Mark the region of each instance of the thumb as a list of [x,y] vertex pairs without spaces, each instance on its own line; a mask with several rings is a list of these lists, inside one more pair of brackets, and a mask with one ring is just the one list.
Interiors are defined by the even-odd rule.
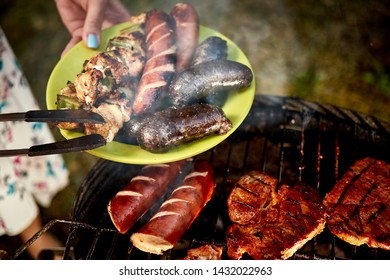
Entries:
[[107,0],[99,0],[95,1],[89,1],[88,3],[87,12],[83,29],[83,36],[82,34],[84,44],[88,47],[95,49],[99,47],[100,43],[100,35],[103,19],[104,21],[104,11],[106,4]]

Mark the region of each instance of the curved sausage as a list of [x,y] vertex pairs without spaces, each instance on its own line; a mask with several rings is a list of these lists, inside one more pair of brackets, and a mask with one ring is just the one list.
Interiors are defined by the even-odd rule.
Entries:
[[120,233],[125,233],[140,219],[161,197],[165,195],[171,185],[175,180],[177,176],[184,168],[186,160],[179,161],[166,164],[145,165],[138,176],[133,177],[129,183],[111,199],[108,205],[108,212],[114,225]]
[[134,246],[143,251],[157,254],[161,254],[165,251],[170,249],[178,242],[180,238],[191,225],[198,216],[206,204],[211,199],[215,185],[215,181],[212,166],[205,160],[195,160],[193,171],[188,174],[180,185],[173,191],[171,195],[161,206],[154,216],[136,233],[132,234],[131,239]]
[[157,104],[156,100],[163,96],[168,89],[168,86],[175,72],[176,52],[174,26],[172,20],[169,15],[161,11],[153,10],[147,16],[145,26],[145,33],[146,37],[145,42],[147,51],[146,52],[146,62],[134,99],[133,106],[133,112],[137,115],[145,113],[152,110]]
[[198,43],[199,29],[199,18],[196,10],[191,4],[187,3],[178,3],[171,9],[170,15],[173,19],[175,23],[176,31],[176,43],[177,51],[176,72],[180,72],[187,68],[189,65]]
[[227,57],[228,49],[226,40],[224,40],[217,36],[212,36],[208,37],[199,44],[196,49],[191,62],[191,65],[194,65],[202,63],[208,61],[220,59],[227,59]]
[[[228,52],[228,48],[226,40],[224,40],[217,36],[210,36],[204,40],[198,45],[196,49],[192,60],[191,65],[196,65],[207,61],[218,60],[218,59],[222,60],[227,59]],[[220,92],[218,91],[210,94],[204,97],[201,101],[205,103],[212,104],[222,107],[226,101],[228,96],[228,92],[224,91]]]
[[177,106],[183,106],[199,102],[201,100],[208,95],[214,92],[224,91],[239,90],[250,86],[253,76],[251,69],[247,66],[241,63],[229,60],[212,60],[195,65],[188,68],[177,75],[170,85],[170,96],[174,105]]

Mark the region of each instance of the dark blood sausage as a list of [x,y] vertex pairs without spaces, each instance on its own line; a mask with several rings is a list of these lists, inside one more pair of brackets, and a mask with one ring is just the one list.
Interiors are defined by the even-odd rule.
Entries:
[[165,164],[145,165],[138,176],[133,177],[129,183],[111,199],[108,205],[108,212],[113,223],[119,232],[124,233],[128,231],[130,227],[142,217],[168,190],[170,186],[184,167],[186,160]]
[[214,92],[224,91],[239,90],[250,86],[253,76],[251,69],[247,66],[241,63],[229,60],[211,60],[213,61],[204,62],[190,67],[178,74],[173,80],[170,85],[169,93],[173,103],[176,106],[183,106],[199,102],[201,100],[206,96],[211,94]]
[[136,233],[132,234],[131,239],[134,246],[143,251],[161,255],[165,251],[171,249],[179,240],[183,234],[197,217],[206,204],[211,199],[215,185],[215,181],[212,166],[205,160],[195,160],[193,171],[188,174],[177,188],[175,188],[171,195],[161,206],[154,216]]
[[174,26],[172,20],[169,15],[161,11],[153,10],[147,14],[146,22],[145,25],[146,62],[134,100],[133,105],[133,113],[138,114],[142,114],[150,110],[153,110],[153,106],[158,105],[157,99],[161,98],[168,89],[169,83],[175,73],[176,51]]
[[175,23],[176,31],[176,42],[177,52],[176,71],[180,72],[187,68],[191,61],[193,55],[198,43],[199,29],[199,18],[197,13],[193,6],[188,3],[178,3],[171,9],[170,15],[173,19]]
[[220,60],[227,59],[227,55],[228,51],[227,42],[219,37],[215,36],[210,36],[201,42],[197,47],[193,56],[192,60],[191,65],[195,65],[208,61],[222,59]]
[[[227,42],[219,37],[215,36],[210,36],[201,42],[197,47],[195,51],[191,65],[196,65],[207,61],[218,60],[223,60],[227,59],[228,49]],[[222,107],[224,104],[228,96],[226,90],[221,92],[214,92],[204,97],[205,98],[200,101],[205,103],[212,104]]]
[[197,104],[180,108],[169,108],[151,115],[138,125],[136,136],[138,143],[143,149],[153,152],[163,152],[181,144],[212,134],[226,134],[232,127],[232,123],[226,116],[221,108],[210,104]]

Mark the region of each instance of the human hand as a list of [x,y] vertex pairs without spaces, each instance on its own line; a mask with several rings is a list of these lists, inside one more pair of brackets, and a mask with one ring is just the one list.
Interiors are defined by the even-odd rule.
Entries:
[[124,22],[130,19],[130,13],[119,0],[55,0],[58,11],[64,24],[70,33],[72,37],[70,41],[62,52],[62,56],[73,46],[81,40],[82,40],[87,47],[94,49],[98,48],[100,43],[100,30],[119,23]]

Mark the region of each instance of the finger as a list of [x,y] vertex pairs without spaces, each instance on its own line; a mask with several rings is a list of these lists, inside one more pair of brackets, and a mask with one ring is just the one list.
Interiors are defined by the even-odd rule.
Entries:
[[104,11],[107,4],[107,0],[97,0],[93,2],[89,2],[87,9],[87,13],[84,25],[82,38],[84,43],[87,47],[95,49],[99,47],[100,41],[100,32],[102,27],[102,23],[104,19]]

